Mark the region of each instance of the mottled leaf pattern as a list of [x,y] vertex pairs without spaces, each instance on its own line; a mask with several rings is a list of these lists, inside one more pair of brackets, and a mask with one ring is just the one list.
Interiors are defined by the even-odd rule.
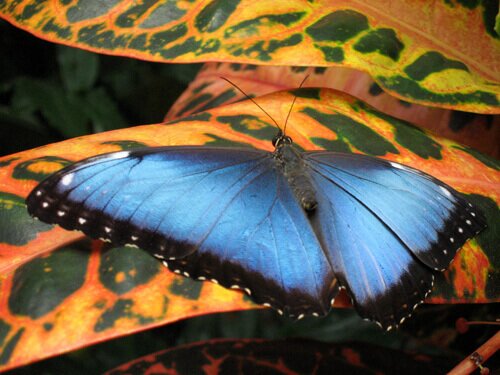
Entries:
[[[241,293],[223,289],[214,284],[196,282],[171,274],[141,250],[126,248],[111,248],[99,242],[74,242],[81,234],[41,224],[30,218],[23,208],[23,200],[41,178],[68,163],[96,154],[144,145],[150,146],[191,144],[240,145],[273,150],[268,138],[276,129],[252,102],[243,101],[194,115],[168,125],[160,124],[113,131],[74,139],[5,157],[0,160],[0,268],[2,276],[0,298],[1,320],[0,369],[6,369],[114,337],[195,315],[255,307]],[[434,137],[384,116],[356,98],[331,90],[306,88],[289,92],[280,92],[258,98],[259,102],[278,122],[285,117],[294,94],[298,98],[287,131],[300,147],[309,150],[342,146],[346,152],[359,152],[379,156],[418,168],[439,178],[469,196],[486,214],[490,226],[461,250],[448,271],[440,277],[428,302],[442,303],[457,302],[498,302],[500,258],[495,246],[499,238],[498,222],[500,193],[500,176],[497,169],[475,154],[451,142]],[[401,141],[401,133],[418,132],[419,144],[409,144]],[[354,129],[361,131],[365,136],[361,139]]]
[[[299,86],[304,77],[308,76],[304,87],[328,87],[348,93],[363,100],[381,112],[410,122],[422,128],[427,129],[438,135],[464,144],[496,158],[500,157],[500,117],[488,114],[468,113],[460,111],[424,106],[399,100],[384,92],[368,74],[355,70],[342,67],[317,68],[309,67],[286,67],[246,65],[223,63],[206,63],[197,76],[168,112],[164,121],[169,121],[221,105],[244,99],[244,95],[219,77],[227,77],[252,97],[260,96],[277,90],[295,88]],[[411,147],[410,143],[421,144],[425,141],[426,136],[403,125],[397,137],[406,147]],[[428,145],[426,152],[423,146],[421,152],[422,157],[435,155],[435,146]],[[391,121],[397,126],[396,121],[387,116],[387,121]]]
[[342,65],[366,72],[371,75],[380,86],[397,97],[410,101],[481,113],[496,113],[500,111],[498,85],[500,70],[498,59],[500,44],[493,26],[495,22],[495,2],[475,2],[466,4],[443,1],[408,1],[395,3],[384,0],[365,2],[335,1],[322,0],[314,2],[299,0],[292,3],[279,3],[269,0],[256,2],[248,0],[229,1],[219,0],[200,0],[189,2],[170,0],[137,2],[129,0],[98,1],[82,0],[53,2],[33,0],[4,1],[0,2],[0,16],[17,26],[48,40],[108,54],[122,55],[154,61],[179,62],[221,61],[267,65],[322,66]]
[[4,338],[0,351],[0,369],[7,369],[108,339],[201,314],[255,307],[252,303],[240,293],[234,293],[214,284],[198,282],[172,274],[155,259],[141,250],[127,247],[113,248],[98,241],[83,240],[60,248],[24,263],[11,272],[2,273],[0,329],[4,325]]

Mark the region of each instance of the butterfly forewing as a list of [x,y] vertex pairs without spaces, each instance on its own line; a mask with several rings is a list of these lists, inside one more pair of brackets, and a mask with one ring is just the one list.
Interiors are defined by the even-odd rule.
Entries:
[[[189,231],[189,222],[194,227],[196,220],[200,220],[206,207],[226,185],[214,183],[213,189],[219,189],[203,199],[205,179],[217,180],[217,171],[224,168],[235,170],[234,165],[240,166],[242,174],[246,173],[252,163],[263,158],[265,153],[259,151],[235,152],[230,149],[219,152],[203,148],[183,147],[168,147],[143,149],[129,152],[121,152],[102,155],[82,161],[55,174],[44,181],[29,195],[27,202],[30,213],[44,221],[56,223],[68,229],[78,229],[92,237],[108,240],[118,245],[133,244],[170,256],[181,256],[193,251],[192,243],[196,242],[210,223],[205,220],[202,227],[193,228],[190,244],[184,241],[188,238],[183,236],[183,232],[175,233],[174,227],[181,231]],[[167,213],[173,209],[179,210],[177,218]],[[171,246],[176,242],[185,242],[186,246]],[[236,173],[227,175],[236,180],[240,177]],[[197,200],[197,204],[190,206],[190,200]],[[198,238],[193,237],[195,229]]]

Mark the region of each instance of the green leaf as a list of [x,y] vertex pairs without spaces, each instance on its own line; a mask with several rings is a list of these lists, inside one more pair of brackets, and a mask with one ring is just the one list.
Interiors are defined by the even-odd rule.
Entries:
[[104,89],[101,87],[87,93],[84,99],[85,103],[84,110],[89,119],[92,121],[92,127],[94,133],[121,128],[126,126],[126,121],[121,114],[117,105]]
[[67,138],[83,135],[88,133],[88,119],[83,107],[85,103],[76,95],[65,92],[61,87],[51,83],[39,80],[33,80],[22,78],[16,81],[13,101],[12,106],[14,113],[23,113],[29,118],[28,114],[32,115],[39,111],[52,127],[56,129]]
[[59,47],[57,53],[57,58],[60,69],[61,78],[67,91],[74,92],[84,91],[90,89],[95,83],[98,75],[99,67],[99,60],[96,54],[78,49]]
[[37,236],[38,232],[44,232],[50,230],[53,226],[31,218],[27,213],[24,198],[10,193],[0,192],[0,244],[5,244],[17,246],[21,246],[27,244]]

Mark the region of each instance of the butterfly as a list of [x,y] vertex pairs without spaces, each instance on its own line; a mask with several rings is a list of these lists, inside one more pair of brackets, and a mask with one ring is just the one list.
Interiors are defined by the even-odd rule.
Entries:
[[345,288],[361,317],[374,321],[384,329],[394,328],[401,324],[430,293],[436,272],[445,270],[463,244],[486,226],[484,215],[454,189],[426,173],[398,163],[364,155],[322,151],[300,152],[282,129],[273,140],[274,152],[253,149],[194,146],[154,147],[102,154],[73,164],[55,173],[35,187],[26,200],[29,213],[45,222],[58,224],[65,229],[82,231],[89,236],[120,245],[138,246],[156,256],[173,272],[199,280],[210,280],[228,288],[244,290],[257,303],[272,307],[280,313],[299,319],[307,315],[320,316],[327,314],[340,290]]

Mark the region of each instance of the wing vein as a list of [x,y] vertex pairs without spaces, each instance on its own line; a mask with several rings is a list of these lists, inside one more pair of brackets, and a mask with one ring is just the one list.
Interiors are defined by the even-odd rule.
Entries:
[[[210,233],[220,220],[223,215],[224,215],[225,209],[231,205],[234,201],[252,182],[261,176],[265,172],[262,172],[254,177],[243,186],[230,200],[220,211],[220,214],[216,218],[214,222],[207,230],[204,236],[200,240],[196,246],[197,249],[206,239]],[[244,175],[244,177],[248,176],[249,174],[263,164],[266,159],[263,156],[263,160],[259,161],[255,166]],[[226,192],[239,181],[237,181],[226,189],[224,193],[228,193]],[[207,212],[211,206],[210,206],[203,212]]]
[[360,199],[355,196],[355,195],[345,188],[328,176],[324,174],[319,170],[311,166],[313,170],[342,190],[354,199],[364,207],[380,222],[388,229],[409,252],[412,253],[412,250],[393,228],[371,208]]

